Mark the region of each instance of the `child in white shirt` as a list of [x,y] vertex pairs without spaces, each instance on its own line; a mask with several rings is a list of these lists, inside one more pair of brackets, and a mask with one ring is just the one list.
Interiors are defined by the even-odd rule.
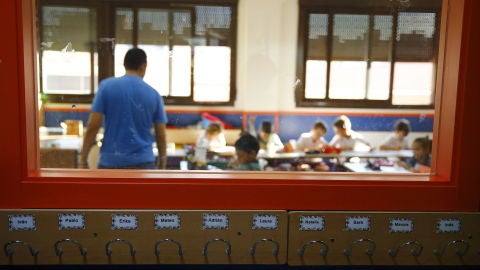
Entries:
[[329,143],[322,137],[326,134],[327,130],[326,124],[320,121],[314,124],[310,132],[304,133],[301,134],[296,143],[296,148],[298,151],[302,151],[306,152],[311,151],[320,151],[326,145]]
[[410,131],[410,125],[408,120],[406,119],[399,119],[395,124],[393,129],[394,133],[387,137],[385,141],[381,144],[380,149],[383,150],[399,150],[408,149],[409,147],[409,143],[407,138],[406,138]]
[[213,151],[217,148],[222,148],[226,146],[226,140],[224,135],[222,131],[222,127],[221,124],[213,122],[208,125],[204,133],[200,135],[197,139],[196,144],[197,147],[201,146],[202,147],[207,147],[208,150]]
[[372,149],[371,145],[366,141],[365,141],[361,135],[351,129],[351,122],[347,116],[342,115],[333,123],[333,127],[335,131],[336,135],[331,139],[330,145],[336,148],[340,148],[343,151],[349,151],[356,150],[362,145],[367,148]]

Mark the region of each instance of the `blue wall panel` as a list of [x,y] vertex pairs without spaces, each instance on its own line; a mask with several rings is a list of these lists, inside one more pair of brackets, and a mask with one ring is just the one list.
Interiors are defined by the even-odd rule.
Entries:
[[[429,116],[418,116],[420,117],[408,116],[404,117],[400,116],[366,115],[356,115],[350,117],[353,129],[357,131],[391,131],[396,121],[400,119],[405,118],[410,121],[412,131],[421,132],[432,132],[434,118]],[[279,115],[279,120],[278,133],[282,140],[286,142],[291,139],[297,139],[301,133],[308,132],[316,121],[322,121],[326,123],[328,130],[325,139],[330,140],[334,135],[332,126],[333,122],[337,119],[338,115],[313,115],[291,114]],[[74,112],[62,111],[45,111],[45,125],[49,127],[59,127],[61,122],[68,120],[83,120],[86,127],[89,112],[81,111]],[[202,121],[201,112],[170,112],[168,116],[170,126],[183,127],[195,125]],[[241,128],[243,123],[243,115],[240,113],[211,113],[215,116],[236,128]],[[273,125],[275,122],[275,114],[246,114],[247,119],[252,116],[256,117],[255,125],[257,131],[263,121],[270,121]]]

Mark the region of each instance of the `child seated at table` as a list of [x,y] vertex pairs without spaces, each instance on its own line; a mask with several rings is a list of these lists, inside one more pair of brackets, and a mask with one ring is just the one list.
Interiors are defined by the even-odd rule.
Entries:
[[220,148],[224,148],[226,145],[226,140],[224,135],[222,131],[223,131],[222,127],[220,123],[212,122],[207,127],[203,134],[200,135],[197,139],[196,143],[196,147],[206,147],[208,150],[213,151],[216,149]]
[[406,119],[400,119],[395,123],[393,131],[393,134],[389,135],[386,139],[380,146],[380,150],[399,150],[408,149],[409,147],[409,143],[407,138],[406,138],[410,131],[410,125],[408,120]]
[[299,151],[309,152],[310,151],[321,151],[324,146],[328,145],[328,142],[323,138],[327,131],[327,128],[324,122],[318,120],[312,127],[310,132],[304,133],[301,134],[296,143],[296,149]]
[[404,161],[399,161],[398,165],[410,171],[420,173],[429,173],[431,165],[431,148],[432,142],[428,137],[423,137],[417,138],[413,141],[412,145],[413,157],[409,158]]
[[284,146],[279,136],[275,133],[273,131],[272,123],[268,121],[263,121],[261,124],[260,130],[257,135],[254,127],[255,117],[249,117],[249,131],[251,135],[256,136],[260,146],[260,149],[266,150],[267,152],[271,152],[275,153],[281,150],[283,150]]
[[260,148],[259,143],[255,137],[250,134],[244,134],[235,142],[236,160],[235,160],[229,164],[232,170],[245,171],[259,171],[261,170],[259,162],[257,159],[257,155]]
[[362,136],[356,132],[351,129],[351,123],[350,119],[346,116],[342,115],[333,123],[333,127],[336,135],[331,139],[330,145],[336,148],[340,148],[342,151],[346,151],[359,150],[362,145],[366,148],[372,150],[371,144],[364,140]]

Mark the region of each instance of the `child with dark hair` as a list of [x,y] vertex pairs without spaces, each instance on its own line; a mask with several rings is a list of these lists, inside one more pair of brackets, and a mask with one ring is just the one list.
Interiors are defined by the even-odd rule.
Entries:
[[260,165],[257,159],[257,155],[260,148],[260,146],[256,138],[249,134],[244,134],[235,142],[236,158],[234,162],[230,163],[230,167],[234,170],[245,171],[261,171]]
[[296,143],[296,148],[297,150],[306,152],[311,151],[320,151],[325,146],[329,144],[323,137],[327,131],[327,127],[325,123],[321,121],[317,121],[312,127],[310,132],[304,133],[301,134]]
[[260,129],[257,135],[254,125],[255,121],[255,117],[249,117],[249,131],[252,135],[257,137],[261,149],[266,150],[274,153],[283,150],[284,146],[280,138],[277,134],[273,132],[273,127],[271,122],[267,121],[262,121]]
[[392,134],[381,144],[380,149],[383,150],[397,150],[408,149],[409,147],[409,143],[407,138],[406,138],[410,131],[410,124],[408,120],[406,119],[399,119],[395,124],[393,129],[394,133]]
[[430,172],[431,162],[431,152],[432,142],[428,137],[423,137],[417,138],[413,141],[412,145],[413,157],[409,158],[404,161],[400,161],[398,165],[408,170],[413,172],[428,173]]

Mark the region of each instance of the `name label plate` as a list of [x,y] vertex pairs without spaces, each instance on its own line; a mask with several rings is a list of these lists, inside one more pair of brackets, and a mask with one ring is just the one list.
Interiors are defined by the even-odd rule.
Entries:
[[58,215],[58,222],[59,230],[65,230],[72,229],[81,230],[85,229],[85,215],[80,213],[62,213]]
[[112,217],[112,230],[136,230],[138,227],[138,218],[136,215],[130,214],[113,214]]
[[203,214],[202,230],[203,229],[210,229],[227,230],[229,226],[229,218],[227,214]]
[[346,217],[345,222],[345,230],[348,231],[369,231],[371,226],[370,217],[366,216],[352,216],[350,217]]
[[8,215],[9,225],[9,231],[25,231],[32,230],[32,231],[36,230],[36,219],[34,215]]
[[299,230],[302,231],[321,231],[325,230],[325,218],[322,216],[300,216]]
[[181,223],[180,216],[177,214],[155,214],[154,223],[155,229],[166,229],[177,230],[181,228]]
[[459,219],[439,219],[437,222],[436,229],[436,233],[459,233],[461,230],[461,220]]
[[278,228],[278,216],[274,215],[255,215],[253,216],[252,229],[255,230],[259,229],[272,230],[277,230]]
[[412,233],[414,229],[414,224],[413,219],[407,218],[393,218],[389,220],[389,232],[392,233]]

